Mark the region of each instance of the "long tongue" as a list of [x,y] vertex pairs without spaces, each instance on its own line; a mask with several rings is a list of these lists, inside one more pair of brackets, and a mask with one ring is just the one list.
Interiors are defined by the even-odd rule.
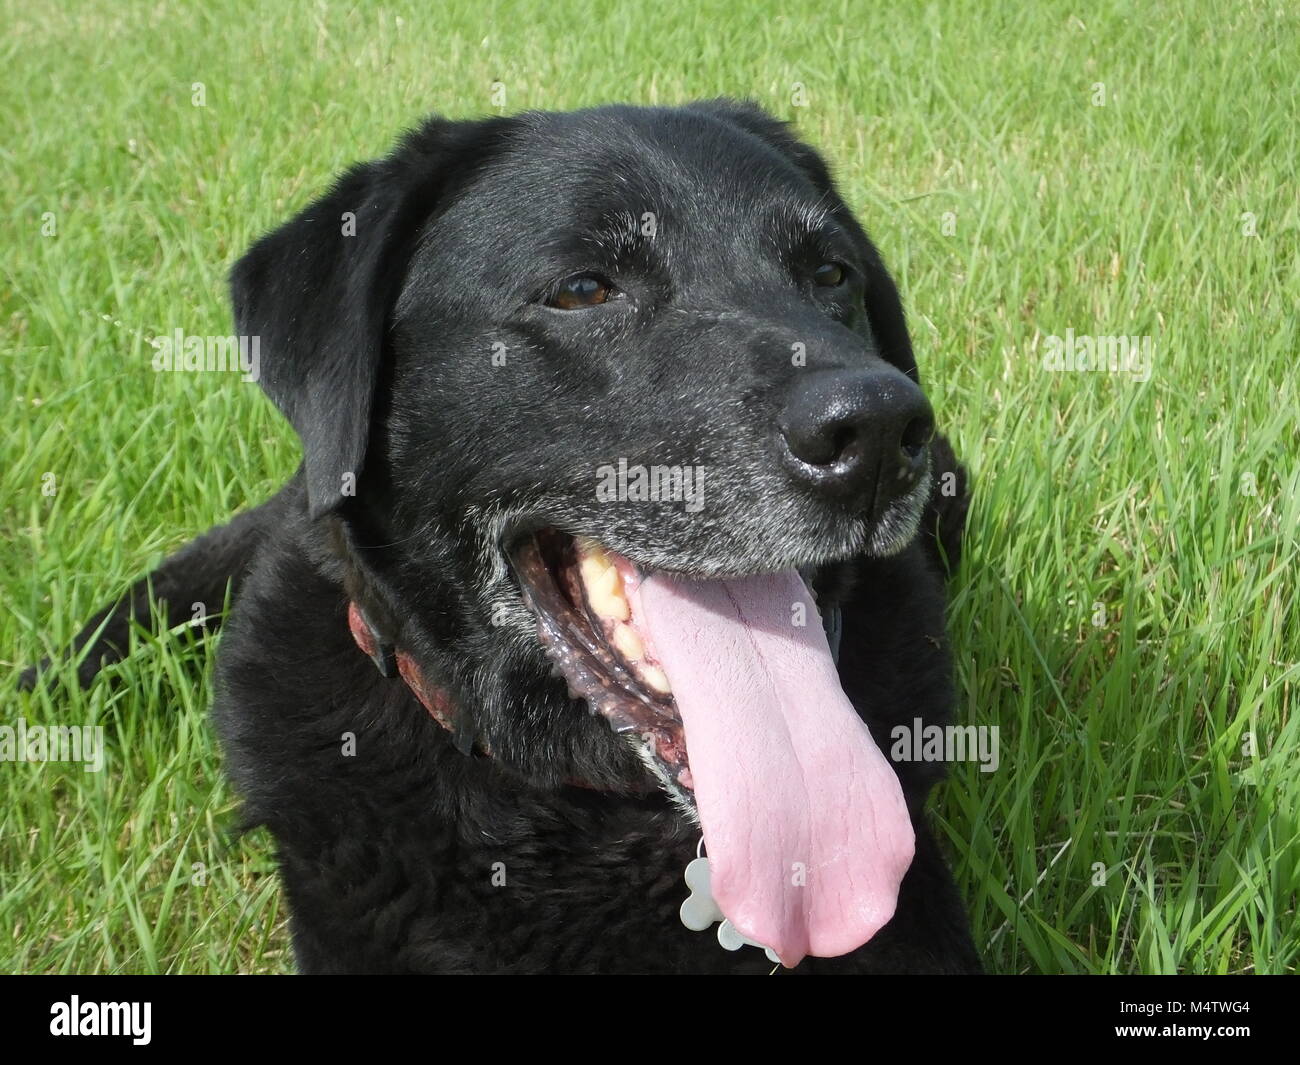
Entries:
[[722,911],[743,935],[775,950],[787,967],[807,955],[836,957],[865,943],[892,917],[901,880],[913,857],[914,835],[898,779],[843,692],[816,609],[799,574],[792,569],[775,575],[723,581],[680,580],[655,574],[640,583],[633,597],[634,621],[669,678],[684,727],[692,778],[710,864],[712,892]]

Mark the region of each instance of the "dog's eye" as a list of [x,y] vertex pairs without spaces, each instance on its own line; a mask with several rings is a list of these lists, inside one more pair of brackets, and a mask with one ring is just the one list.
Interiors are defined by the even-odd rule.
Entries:
[[842,264],[835,262],[828,262],[817,267],[813,274],[814,283],[820,287],[834,287],[843,283],[847,275],[845,268]]
[[591,274],[581,274],[566,279],[559,284],[546,300],[546,305],[557,309],[566,310],[580,309],[605,303],[616,295],[617,291],[612,284],[600,276]]

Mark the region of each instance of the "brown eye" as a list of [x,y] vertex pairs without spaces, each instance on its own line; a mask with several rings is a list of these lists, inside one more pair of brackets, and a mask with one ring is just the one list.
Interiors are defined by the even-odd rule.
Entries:
[[821,265],[814,271],[813,276],[814,283],[820,287],[834,287],[842,284],[846,276],[845,268],[841,264],[834,262],[829,262]]
[[546,301],[546,305],[557,309],[570,310],[594,306],[605,303],[614,296],[615,290],[611,283],[598,276],[586,274],[571,277],[561,282]]

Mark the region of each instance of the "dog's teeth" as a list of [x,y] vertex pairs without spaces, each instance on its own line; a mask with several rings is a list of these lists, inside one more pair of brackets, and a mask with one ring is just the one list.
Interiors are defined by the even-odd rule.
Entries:
[[663,670],[655,666],[643,665],[639,670],[640,677],[648,685],[663,694],[671,694],[672,690],[667,677]]
[[630,608],[623,594],[621,577],[616,567],[610,565],[602,566],[597,560],[584,558],[581,564],[581,574],[591,608],[599,617],[624,622],[630,618]]
[[608,563],[593,556],[585,556],[580,559],[579,570],[583,584],[589,587],[599,581],[610,568]]
[[642,640],[634,629],[626,624],[620,623],[615,625],[611,641],[614,648],[625,661],[632,663],[640,662],[644,655],[644,646]]

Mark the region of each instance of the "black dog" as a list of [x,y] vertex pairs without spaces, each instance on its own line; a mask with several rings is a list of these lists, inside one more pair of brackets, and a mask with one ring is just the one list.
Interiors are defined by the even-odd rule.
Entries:
[[[326,196],[256,244],[232,272],[237,331],[260,338],[262,385],[302,437],[304,466],[277,497],[187,546],[82,632],[82,682],[123,651],[130,623],[149,621],[149,601],[220,604],[231,581],[236,594],[219,654],[215,721],[249,817],[276,836],[297,961],[304,972],[768,972],[764,951],[684,927],[728,915],[721,936],[748,937],[798,972],[977,971],[963,909],[922,811],[940,766],[886,761],[893,726],[948,722],[952,701],[943,576],[957,561],[967,502],[964,472],[933,428],[894,284],[815,153],[757,107],[720,100],[674,109],[619,107],[461,122],[431,119],[385,159],[352,168]],[[704,837],[717,907],[682,880]]]

